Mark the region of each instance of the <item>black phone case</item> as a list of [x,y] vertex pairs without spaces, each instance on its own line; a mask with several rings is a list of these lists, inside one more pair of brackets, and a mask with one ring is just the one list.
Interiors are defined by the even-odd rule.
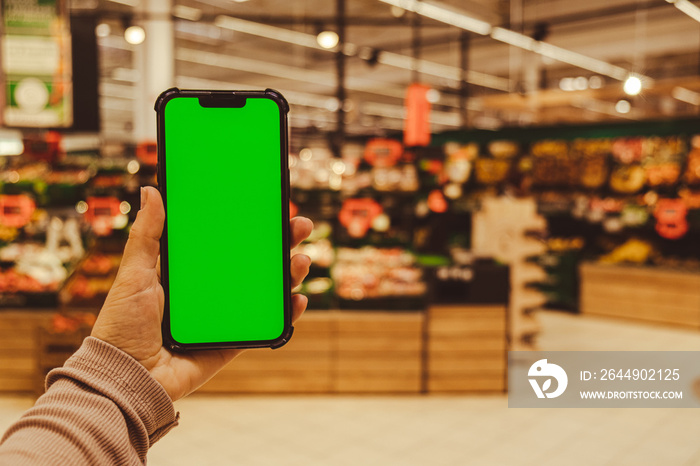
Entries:
[[[164,345],[172,350],[181,351],[209,349],[278,348],[286,344],[293,335],[290,272],[289,207],[288,131],[287,121],[289,106],[285,98],[277,91],[270,89],[259,91],[183,90],[176,88],[172,88],[163,92],[156,100],[155,107],[157,118],[157,139],[158,157],[157,172],[158,188],[162,196],[166,214],[166,220],[160,242],[161,254],[161,282],[165,294],[162,334]],[[204,106],[238,107],[241,99],[252,98],[265,98],[273,100],[280,107],[281,163],[283,244],[284,284],[285,291],[284,314],[284,325],[282,334],[274,340],[256,341],[237,341],[206,343],[180,343],[173,338],[170,329],[167,232],[167,214],[166,179],[165,175],[166,169],[165,124],[164,112],[167,102],[177,97],[201,98]]]

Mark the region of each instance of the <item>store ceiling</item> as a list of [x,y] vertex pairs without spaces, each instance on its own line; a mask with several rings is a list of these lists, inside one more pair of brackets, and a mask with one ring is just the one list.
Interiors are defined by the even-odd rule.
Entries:
[[[632,112],[622,115],[615,110],[615,102],[625,97],[620,81],[604,76],[601,90],[562,91],[559,87],[561,78],[597,75],[589,71],[549,59],[482,36],[470,34],[468,59],[469,70],[495,77],[501,90],[469,84],[468,126],[493,128],[501,125],[571,123],[627,119],[644,119],[698,114],[699,107],[673,97],[679,84],[688,91],[700,92],[700,25],[665,1],[603,0],[525,0],[521,1],[453,0],[441,3],[494,25],[531,35],[543,24],[547,24],[546,42],[653,78],[655,83],[631,100]],[[271,32],[246,33],[217,26],[225,16],[309,34],[336,29],[336,1],[320,0],[287,1],[279,0],[178,0],[173,11],[179,16],[202,15],[198,22],[175,18],[177,84],[182,87],[273,87],[288,93],[293,104],[292,123],[295,127],[330,131],[335,129],[336,53],[278,41]],[[459,108],[460,82],[445,75],[418,73],[380,63],[372,65],[365,59],[376,49],[382,57],[412,56],[415,37],[414,13],[406,12],[398,18],[390,5],[378,0],[346,0],[346,41],[357,47],[346,59],[348,97],[346,121],[348,134],[369,134],[401,129],[402,99],[406,87],[415,77],[441,91],[441,97],[434,107],[434,131],[456,129],[464,123]],[[129,130],[132,81],[131,46],[121,38],[124,14],[138,19],[139,8],[105,0],[100,0],[99,11],[102,19],[112,25],[112,36],[100,39],[103,119],[107,134],[126,136]],[[462,30],[421,16],[419,23],[420,58],[440,65],[460,67]],[[137,0],[118,0],[136,5]]]

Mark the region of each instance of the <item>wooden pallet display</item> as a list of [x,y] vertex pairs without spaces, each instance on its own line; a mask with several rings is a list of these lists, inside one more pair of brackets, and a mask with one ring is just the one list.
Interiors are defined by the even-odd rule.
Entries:
[[37,397],[44,393],[45,389],[44,385],[46,376],[52,369],[62,366],[69,357],[81,346],[84,339],[90,335],[92,327],[84,325],[74,332],[61,333],[57,333],[49,329],[47,325],[41,325],[36,330],[36,347],[35,370],[33,376],[34,387],[34,392]]
[[458,392],[501,392],[506,389],[507,341],[507,309],[505,305],[443,305],[429,307],[427,323],[427,391],[431,393]]
[[38,327],[49,323],[52,313],[43,311],[0,311],[0,392],[34,392],[35,386],[37,335],[36,331]]
[[420,312],[396,313],[369,311],[371,312],[341,312],[337,314],[338,321],[336,368],[334,391],[340,393],[416,393],[421,390],[422,380],[423,328],[424,314]]
[[307,312],[301,320],[295,324],[295,332],[289,343],[277,350],[263,349],[248,350],[237,357],[218,374],[197,391],[203,393],[326,393],[332,391],[333,337],[335,330],[335,322],[331,312]]
[[581,280],[581,313],[684,326],[700,329],[700,273],[669,270],[653,267],[587,263],[582,263],[579,269]]

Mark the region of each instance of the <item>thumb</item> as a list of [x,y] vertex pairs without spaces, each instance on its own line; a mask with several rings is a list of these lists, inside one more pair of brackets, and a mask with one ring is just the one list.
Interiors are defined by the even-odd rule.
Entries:
[[153,187],[141,187],[141,208],[131,228],[122,259],[122,267],[129,268],[153,269],[156,265],[160,249],[159,241],[163,230],[165,215],[162,198],[159,191]]

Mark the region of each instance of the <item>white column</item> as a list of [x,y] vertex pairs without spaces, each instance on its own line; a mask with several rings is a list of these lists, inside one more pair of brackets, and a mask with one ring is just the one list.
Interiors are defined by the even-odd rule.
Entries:
[[135,142],[156,141],[156,126],[155,113],[153,107],[156,99],[160,93],[169,88],[174,86],[175,76],[174,49],[174,31],[171,13],[172,0],[141,0],[141,6],[135,9],[136,17],[134,23],[144,28],[146,34],[145,41],[134,48],[134,66],[138,73],[139,79],[135,84],[134,123],[133,133]]

